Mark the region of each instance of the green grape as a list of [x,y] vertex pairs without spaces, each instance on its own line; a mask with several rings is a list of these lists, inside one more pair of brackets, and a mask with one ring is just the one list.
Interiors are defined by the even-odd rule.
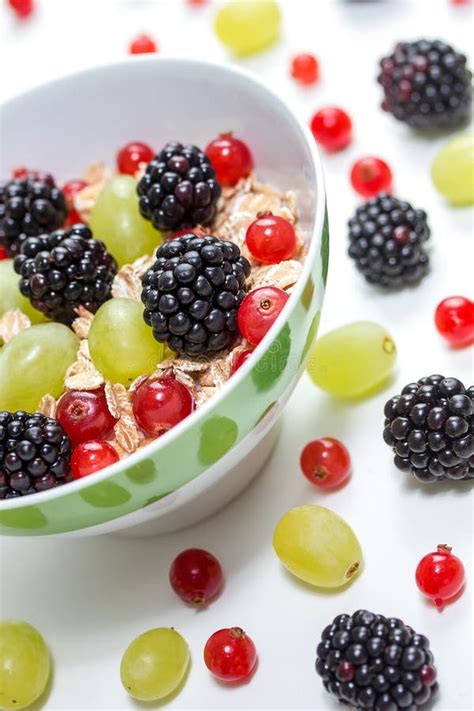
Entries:
[[124,298],[117,298],[104,303],[97,312],[91,326],[89,334],[89,346],[92,359],[96,367],[108,380],[128,386],[134,379],[143,374],[151,374],[162,359],[164,350],[163,346],[154,339],[152,329],[146,325],[143,319],[143,306],[133,300]]
[[100,194],[92,210],[90,225],[95,237],[103,241],[120,266],[131,263],[144,255],[152,255],[162,240],[162,233],[153,227],[151,223],[140,215],[136,190],[136,180],[131,176],[122,175],[114,178],[108,183]]
[[434,160],[431,167],[431,176],[436,189],[452,204],[456,206],[474,205],[474,131],[456,135],[443,147]]
[[268,47],[277,41],[280,33],[281,15],[279,4],[274,0],[233,0],[221,8],[217,14],[215,21],[215,31],[221,42],[233,51],[236,55],[243,56],[258,52]]
[[43,638],[35,628],[26,622],[14,620],[0,621],[0,709],[22,709],[28,706],[41,696],[45,689],[49,679],[51,667],[50,656]]
[[362,397],[375,392],[383,386],[392,372],[396,361],[396,346],[389,333],[381,326],[373,322],[361,321],[348,324],[332,331],[320,338],[312,349],[307,367],[310,377],[321,388],[334,396],[352,398]]
[[30,319],[32,323],[40,323],[46,321],[45,316],[39,311],[32,306],[30,301],[22,295],[19,289],[19,284],[20,276],[14,271],[13,264],[13,260],[10,259],[0,260],[0,319],[6,311],[14,309],[19,309]]
[[79,342],[77,336],[66,326],[56,323],[47,323],[32,326],[16,335],[0,352],[0,410],[19,410],[34,411],[44,394],[49,394],[57,398],[63,392],[66,369],[75,361]]
[[276,554],[284,566],[299,579],[318,587],[335,588],[345,585],[360,571],[362,564],[362,553],[360,545],[354,533],[346,521],[329,509],[315,505],[304,505],[289,510],[279,521],[274,531],[273,544]]
[[154,701],[162,699],[175,691],[184,679],[190,660],[190,655],[187,643],[177,631],[171,628],[155,628],[140,635],[129,645],[122,658],[120,672],[122,684],[132,697],[141,701]]

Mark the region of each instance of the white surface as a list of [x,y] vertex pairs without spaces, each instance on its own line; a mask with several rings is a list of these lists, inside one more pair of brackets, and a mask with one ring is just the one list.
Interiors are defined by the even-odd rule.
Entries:
[[[349,150],[326,159],[331,229],[331,262],[321,332],[357,318],[377,320],[390,328],[400,350],[397,380],[387,391],[363,403],[349,405],[331,400],[303,380],[286,409],[282,438],[265,471],[240,498],[215,517],[191,529],[162,538],[130,541],[114,538],[81,541],[1,540],[1,616],[28,619],[42,631],[55,656],[55,679],[45,709],[139,709],[122,691],[117,673],[122,652],[135,635],[153,626],[174,625],[189,642],[194,661],[186,685],[169,709],[336,709],[313,670],[315,644],[323,627],[337,613],[364,607],[399,617],[430,638],[442,689],[435,708],[441,711],[472,710],[472,501],[466,487],[421,488],[392,466],[390,452],[381,439],[383,402],[407,382],[435,371],[472,381],[472,350],[450,351],[440,340],[432,324],[433,309],[441,298],[454,293],[469,294],[472,278],[472,211],[449,209],[435,193],[428,176],[429,163],[443,140],[420,139],[378,109],[379,91],[373,79],[377,59],[396,39],[438,35],[467,51],[471,29],[469,8],[451,6],[447,0],[355,3],[286,0],[285,40],[275,49],[245,62],[281,91],[304,119],[318,107],[332,102],[347,107],[355,121],[356,139]],[[164,53],[226,59],[209,30],[215,2],[203,10],[186,10],[181,1],[129,2],[42,0],[42,12],[29,24],[18,28],[1,8],[0,61],[2,67],[1,98],[65,71],[120,57],[130,36],[144,28],[155,32]],[[428,210],[433,233],[431,243],[432,273],[417,289],[381,296],[365,284],[347,257],[345,222],[358,202],[346,179],[352,160],[366,152],[387,158],[395,171],[397,194]],[[323,594],[303,586],[284,572],[270,548],[273,527],[284,510],[304,502],[322,503],[345,517],[357,533],[365,553],[366,569],[351,587],[338,594]],[[175,554],[192,544],[213,550],[225,568],[227,583],[224,593],[208,610],[199,612],[185,608],[168,586],[167,570]],[[259,668],[249,684],[228,689],[212,680],[201,659],[206,638],[221,626],[242,625],[254,639],[259,653]],[[418,594],[413,577],[418,559],[442,541],[450,544],[465,563],[468,583],[464,596],[440,614]],[[340,437],[352,452],[355,472],[349,485],[335,494],[319,495],[299,473],[298,456],[306,441],[324,435]],[[321,60],[322,84],[305,92],[286,79],[289,54],[304,49],[314,50]],[[71,152],[79,150],[71,135]]]

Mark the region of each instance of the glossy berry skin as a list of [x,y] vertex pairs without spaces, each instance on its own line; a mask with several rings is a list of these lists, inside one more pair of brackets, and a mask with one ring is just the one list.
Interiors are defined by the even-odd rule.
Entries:
[[240,179],[245,177],[249,174],[253,167],[253,160],[252,155],[247,145],[242,141],[236,138],[230,133],[224,133],[210,143],[206,147],[205,152],[210,159],[213,167],[216,173],[216,179],[221,185],[232,186],[236,184]]
[[64,184],[62,191],[65,197],[69,212],[65,222],[65,227],[71,227],[76,224],[83,222],[79,214],[74,207],[74,197],[88,185],[84,180],[78,179],[74,179]]
[[154,156],[154,150],[148,145],[141,142],[130,142],[118,151],[117,156],[117,168],[119,173],[134,176],[139,169],[141,163],[149,163]]
[[422,558],[417,567],[416,572],[416,582],[419,589],[424,595],[432,599],[437,607],[441,609],[446,601],[450,600],[462,590],[465,580],[465,574],[464,567],[460,559],[453,555],[449,546],[443,545],[438,545],[437,551],[428,554]]
[[357,160],[353,165],[351,171],[350,178],[353,189],[360,195],[365,198],[373,198],[381,192],[391,193],[392,188],[393,179],[391,170],[388,164],[380,158],[369,156]]
[[291,64],[291,76],[299,83],[306,86],[312,85],[318,81],[319,77],[319,65],[315,56],[308,53],[302,53],[293,57]]
[[340,486],[347,481],[351,473],[351,461],[349,453],[346,447],[339,440],[329,437],[325,437],[311,442],[303,449],[300,459],[301,468],[305,477],[313,484],[322,489],[332,489]]
[[158,49],[157,45],[153,38],[145,34],[139,35],[130,42],[129,49],[129,53],[133,55],[141,54],[156,53]]
[[0,260],[6,259],[8,258],[5,250],[1,245],[0,247]]
[[8,3],[17,16],[22,19],[26,18],[32,14],[35,8],[34,0],[8,0]]
[[207,667],[215,677],[223,681],[230,682],[244,681],[250,677],[257,661],[257,655],[254,643],[240,627],[222,629],[214,633],[207,641],[204,651],[204,660]]
[[316,141],[328,152],[336,152],[345,148],[351,143],[352,137],[352,122],[349,116],[343,109],[336,107],[326,107],[314,114],[310,124],[311,130]]
[[117,420],[112,415],[109,410],[103,388],[91,391],[71,391],[62,396],[59,402],[56,414],[56,418],[62,426],[74,445],[91,440],[103,440],[109,435]]
[[263,264],[275,264],[291,258],[294,253],[296,246],[296,234],[293,225],[284,218],[269,213],[265,213],[249,225],[246,234],[246,244],[252,256]]
[[218,560],[210,552],[195,548],[186,550],[179,554],[172,563],[169,574],[170,583],[174,591],[184,602],[198,606],[204,605],[217,596],[222,589],[224,581],[222,569]]
[[452,296],[446,298],[438,304],[435,313],[435,324],[437,329],[441,336],[447,340],[452,346],[461,347],[474,343],[474,302],[467,298],[462,296]]
[[159,379],[146,381],[140,386],[135,394],[133,402],[133,412],[139,426],[149,437],[158,437],[173,427],[189,415],[195,409],[194,397],[187,387],[170,375],[166,374]]
[[246,349],[239,352],[233,356],[231,371],[231,374],[234,374],[247,360],[253,353],[253,349]]
[[118,461],[119,457],[115,449],[107,442],[95,440],[81,443],[74,450],[71,459],[71,472],[74,479],[80,479],[111,465]]
[[268,286],[270,287],[262,287],[251,292],[245,297],[239,308],[238,315],[238,324],[241,333],[244,337],[251,345],[256,346],[262,340],[273,324],[283,309],[289,297],[286,292],[276,287]]

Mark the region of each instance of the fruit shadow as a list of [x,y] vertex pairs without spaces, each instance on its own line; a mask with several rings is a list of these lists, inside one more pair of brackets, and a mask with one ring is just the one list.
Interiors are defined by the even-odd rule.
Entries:
[[429,497],[433,496],[437,496],[444,493],[448,493],[460,496],[465,496],[467,492],[471,489],[474,483],[474,478],[459,481],[449,480],[443,480],[439,482],[434,482],[426,484],[418,482],[408,471],[403,481],[403,487],[406,492],[410,494]]

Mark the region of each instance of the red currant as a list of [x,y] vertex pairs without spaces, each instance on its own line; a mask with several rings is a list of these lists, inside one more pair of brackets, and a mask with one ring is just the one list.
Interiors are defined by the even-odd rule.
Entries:
[[32,14],[34,10],[35,5],[34,0],[7,0],[10,6],[19,18],[25,18]]
[[154,158],[154,152],[149,145],[139,142],[130,142],[120,149],[117,155],[117,168],[120,173],[134,176],[139,169],[141,163],[148,163]]
[[90,441],[79,444],[74,450],[71,459],[71,473],[76,480],[87,476],[117,462],[119,459],[117,452],[111,445],[103,441]]
[[269,286],[267,287],[262,287],[250,292],[244,299],[241,304],[238,313],[238,324],[241,333],[244,337],[251,345],[256,346],[262,340],[273,324],[283,309],[289,297],[286,292],[276,287]]
[[98,440],[105,439],[109,434],[117,421],[109,411],[103,388],[92,391],[71,391],[65,394],[59,401],[56,418],[62,426],[74,445],[90,440]]
[[417,567],[416,572],[416,583],[421,592],[426,596],[432,599],[438,608],[442,608],[445,602],[451,599],[459,593],[463,588],[465,580],[465,574],[464,567],[460,559],[453,555],[449,546],[445,545],[438,545],[437,551],[428,554],[422,558]]
[[347,481],[351,473],[351,461],[349,453],[346,447],[339,440],[329,437],[325,437],[313,441],[306,445],[302,452],[300,459],[300,464],[304,475],[309,481],[322,489],[331,489],[339,486]]
[[228,682],[243,681],[249,678],[256,664],[257,656],[255,645],[242,629],[237,627],[222,629],[213,634],[206,643],[204,651],[204,662],[213,675],[219,679]]
[[43,180],[47,182],[52,186],[54,185],[54,180],[51,175],[43,171],[30,169],[23,166],[13,168],[12,175],[13,178],[23,180],[30,177],[36,180]]
[[370,198],[375,196],[382,192],[391,192],[392,188],[392,173],[388,164],[380,158],[369,156],[360,159],[355,162],[352,167],[350,177],[352,186],[357,193],[365,198]]
[[233,374],[246,362],[248,358],[252,355],[253,351],[252,349],[247,349],[240,351],[233,356],[231,374]]
[[75,224],[80,223],[83,221],[81,217],[74,207],[74,197],[88,185],[85,181],[78,179],[74,179],[68,182],[61,188],[65,196],[69,211],[65,224],[66,227],[70,227]]
[[0,245],[0,260],[6,259],[8,258],[5,250],[3,246]]
[[133,407],[134,415],[140,428],[150,437],[158,437],[187,417],[194,409],[194,397],[187,387],[171,375],[165,374],[159,379],[145,381],[138,389],[134,396]]
[[319,78],[319,65],[315,55],[308,53],[302,53],[293,57],[291,64],[291,75],[300,83],[304,85],[311,85],[317,82]]
[[136,37],[130,42],[129,47],[129,53],[133,55],[140,54],[155,53],[158,51],[158,47],[154,39],[148,35],[142,34]]
[[474,342],[474,302],[465,297],[459,296],[452,296],[446,298],[438,304],[435,313],[435,321],[436,327],[439,332],[451,345],[460,347],[469,345]]
[[341,150],[347,147],[350,143],[352,139],[352,123],[348,114],[342,109],[335,107],[328,107],[320,110],[313,117],[310,124],[313,135],[317,142],[328,152],[333,152]]
[[279,216],[275,216],[270,212],[261,215],[253,222],[249,226],[246,233],[246,245],[253,256],[258,260],[264,264],[275,264],[291,258],[294,253],[296,246],[296,234],[294,229],[290,222]]
[[200,6],[206,4],[206,2],[209,0],[186,0],[187,4],[193,6]]
[[224,582],[222,570],[218,560],[210,553],[201,549],[188,549],[179,554],[173,562],[171,566],[169,575],[172,588],[184,602],[199,605],[205,604],[217,596],[221,590]]
[[240,179],[247,176],[253,168],[253,160],[252,155],[247,145],[242,141],[236,138],[230,133],[224,133],[210,143],[208,145],[205,151],[209,158],[216,173],[216,180],[223,185],[232,186],[236,184]]

